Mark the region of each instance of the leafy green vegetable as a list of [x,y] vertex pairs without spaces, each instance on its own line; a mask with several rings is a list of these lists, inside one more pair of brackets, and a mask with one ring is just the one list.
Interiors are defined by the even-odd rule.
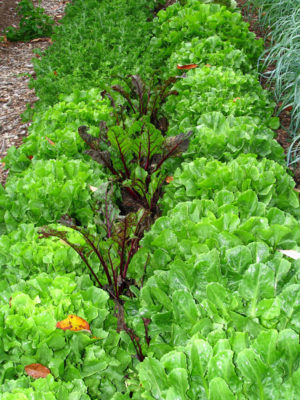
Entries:
[[164,107],[165,114],[170,117],[170,125],[169,134],[173,134],[174,130],[182,129],[183,120],[186,128],[188,123],[190,128],[199,125],[199,119],[203,113],[214,112],[220,112],[227,116],[232,115],[236,117],[245,116],[264,119],[265,126],[269,127],[273,127],[274,119],[272,116],[274,107],[274,103],[270,101],[270,96],[268,92],[262,89],[255,76],[234,71],[233,69],[220,67],[207,67],[197,68],[188,72],[186,77],[178,80],[173,87],[179,94],[176,98],[169,97]]
[[[20,224],[17,231],[14,231],[7,235],[2,235],[0,239],[0,265],[2,281],[4,280],[11,285],[16,284],[19,279],[28,279],[41,272],[54,273],[69,273],[75,271],[79,277],[83,270],[83,264],[75,252],[62,242],[54,240],[47,240],[39,239],[37,231],[32,224]],[[80,244],[80,239],[77,234],[76,242]]]
[[[123,370],[131,364],[131,357],[126,353],[129,349],[116,330],[116,322],[114,317],[110,316],[110,308],[107,302],[109,296],[103,291],[94,287],[92,283],[86,275],[76,278],[74,274],[53,276],[46,274],[40,274],[33,279],[26,281],[19,281],[16,285],[6,288],[6,295],[0,299],[1,328],[0,350],[1,354],[0,373],[3,381],[18,377],[23,381],[23,387],[30,387],[28,379],[24,380],[24,367],[30,363],[41,363],[49,368],[53,377],[70,383],[61,385],[52,385],[53,380],[49,377],[41,386],[32,385],[38,390],[46,389],[54,393],[67,390],[82,390],[82,394],[86,393],[86,388],[79,379],[83,379],[90,395],[108,399],[110,393],[123,389]],[[90,322],[92,335],[80,332],[63,331],[56,328],[56,323],[70,313],[78,315]],[[13,391],[13,385],[6,381],[4,391]],[[27,394],[33,393],[31,388]],[[115,368],[113,375],[111,368]],[[10,301],[4,299],[10,297]]]
[[155,37],[152,40],[152,52],[155,56],[156,66],[159,67],[162,62],[167,58],[185,42],[190,42],[194,37],[201,38],[206,38],[216,34],[224,41],[230,41],[236,48],[244,51],[247,55],[248,59],[255,63],[262,50],[262,40],[257,41],[254,34],[248,31],[248,25],[243,22],[241,14],[232,12],[217,4],[204,4],[200,1],[194,0],[188,0],[185,7],[181,7],[178,3],[158,13],[159,18],[155,21],[154,30]]
[[[111,399],[115,400],[166,399],[218,400],[297,399],[299,390],[300,334],[299,314],[300,262],[286,258],[281,249],[300,249],[299,203],[288,175],[276,161],[283,164],[283,152],[273,139],[278,120],[273,117],[273,104],[258,83],[254,68],[262,45],[248,31],[239,14],[219,5],[192,0],[177,2],[151,20],[151,11],[157,2],[116,0],[113,8],[108,0],[78,0],[68,6],[67,15],[45,57],[36,61],[37,80],[33,83],[41,99],[27,144],[19,150],[12,150],[5,161],[14,174],[0,191],[1,229],[11,231],[0,238],[0,399]],[[175,71],[177,63],[198,63],[200,67],[177,76],[174,91],[160,92],[155,101],[140,76],[155,75],[153,68],[159,68],[163,77]],[[70,313],[84,319],[93,333],[59,329]],[[39,362],[51,370],[51,376],[33,382],[24,372],[24,366]],[[160,218],[151,199],[169,171],[168,185]],[[122,190],[128,188],[143,199],[149,210],[129,213],[133,206]],[[112,111],[114,101],[106,90],[101,94],[112,102],[101,99],[97,86],[107,90],[112,83],[118,100],[123,96],[120,112]],[[46,241],[38,236],[36,226],[58,221],[65,226],[53,224],[39,231],[44,236],[57,236]],[[120,86],[120,77],[128,73],[131,83],[126,90]],[[185,139],[178,132],[195,132],[188,149]],[[99,288],[81,271],[86,263]],[[164,102],[164,95],[177,93],[160,110],[155,106]],[[184,158],[166,162],[166,155],[177,155],[184,151]],[[111,175],[123,184],[120,197]],[[87,147],[84,142],[89,146],[88,152],[98,163],[90,161],[82,153]],[[188,161],[174,175],[174,170],[183,160]],[[47,110],[44,106],[55,103],[61,94],[60,102]],[[156,172],[163,162],[164,169],[159,176]],[[99,163],[107,167],[111,174],[105,173]],[[91,126],[89,135],[82,125]],[[171,123],[167,130],[166,113]],[[79,126],[81,138],[75,135]]]
[[21,0],[17,6],[17,12],[20,18],[19,29],[11,26],[5,29],[4,32],[6,35],[8,40],[13,41],[20,41],[18,40],[27,41],[36,38],[38,38],[52,35],[53,28],[55,21],[49,16],[44,13],[44,9],[40,7],[35,7],[31,0]]
[[68,94],[77,89],[87,89],[107,83],[113,75],[144,72],[146,59],[144,53],[148,46],[151,35],[153,11],[156,1],[150,0],[117,0],[112,8],[110,0],[99,1],[95,0],[79,0],[69,4],[61,25],[57,27],[53,36],[53,45],[46,50],[44,58],[34,60],[35,70],[37,78],[31,81],[31,86],[34,87],[40,100],[38,106],[41,110],[44,106],[56,103],[60,94]]
[[231,160],[243,153],[250,153],[257,154],[259,159],[268,158],[276,161],[281,164],[285,163],[283,150],[277,141],[273,140],[274,134],[272,130],[266,127],[256,118],[245,116],[236,117],[230,116],[227,117],[220,112],[216,111],[217,112],[205,113],[198,119],[197,124],[193,129],[189,118],[183,120],[179,125],[180,129],[192,129],[194,132],[187,152],[183,155],[186,160],[191,161],[197,157],[215,158],[221,161],[226,161]]
[[208,199],[213,199],[217,202],[218,206],[229,204],[235,204],[239,209],[241,215],[254,215],[253,212],[258,206],[258,201],[260,201],[268,207],[277,207],[293,214],[298,215],[299,211],[299,202],[298,197],[294,189],[295,183],[293,179],[289,176],[284,168],[275,162],[267,159],[258,162],[254,155],[241,155],[234,160],[227,163],[222,163],[218,161],[209,161],[205,158],[197,159],[190,163],[184,163],[180,169],[176,170],[173,181],[165,188],[165,194],[161,202],[165,213],[170,210],[179,202],[190,200],[197,198]]
[[49,375],[46,379],[39,379],[34,382],[28,378],[23,377],[15,380],[10,380],[0,387],[0,400],[29,400],[34,398],[38,398],[42,400],[62,400],[66,398],[66,396],[72,396],[73,399],[88,400],[91,398],[87,393],[87,388],[81,379],[75,379],[71,382],[55,381],[53,376]]
[[78,160],[72,160],[62,159],[60,160],[50,160],[46,161],[38,160],[32,162],[32,167],[26,170],[16,178],[13,177],[7,181],[6,187],[1,196],[0,201],[1,208],[0,211],[7,230],[11,231],[16,229],[18,222],[33,222],[39,225],[55,222],[64,214],[68,212],[84,224],[93,219],[93,212],[89,203],[92,198],[92,191],[89,186],[99,186],[103,181],[107,180],[107,175],[102,168],[93,163],[93,169],[91,169],[91,164]]
[[69,96],[61,96],[60,101],[53,106],[39,113],[35,113],[32,124],[29,129],[29,136],[24,139],[24,144],[19,148],[12,147],[8,150],[8,154],[4,159],[7,168],[10,168],[10,174],[13,172],[19,172],[31,165],[30,158],[39,159],[49,159],[63,157],[84,158],[83,151],[86,147],[84,142],[77,133],[78,127],[85,124],[90,126],[90,133],[96,136],[98,132],[99,121],[106,121],[109,126],[115,122],[111,121],[110,114],[112,110],[107,101],[102,99],[98,89],[92,89],[87,91],[74,90]]

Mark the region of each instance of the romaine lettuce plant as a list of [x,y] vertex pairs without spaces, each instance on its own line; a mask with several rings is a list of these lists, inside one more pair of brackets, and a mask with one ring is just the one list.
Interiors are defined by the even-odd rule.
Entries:
[[268,207],[276,207],[295,215],[299,215],[299,200],[297,194],[294,189],[295,183],[291,176],[289,176],[284,168],[275,162],[267,159],[258,161],[254,155],[244,155],[244,154],[227,163],[222,163],[218,161],[209,161],[204,158],[196,159],[192,162],[182,164],[181,168],[176,170],[172,181],[166,186],[162,204],[164,213],[172,209],[177,203],[190,200],[197,198],[208,199],[217,199],[220,206],[230,202],[229,198],[232,198],[232,204],[238,204],[241,210],[243,208],[241,202],[241,193],[250,189],[256,193],[258,199]]
[[[167,400],[172,398],[196,400],[201,399],[219,400],[250,399],[280,399],[284,396],[296,400],[298,387],[299,373],[297,366],[297,359],[299,355],[299,346],[296,333],[292,330],[286,329],[279,333],[275,330],[261,333],[255,341],[250,341],[243,331],[233,332],[229,338],[225,337],[221,330],[216,331],[205,340],[200,334],[195,334],[189,341],[185,347],[178,345],[171,351],[159,358],[149,357],[138,365],[138,379],[129,381],[134,394],[129,398],[138,399],[143,398]],[[120,395],[117,400],[126,400],[130,397]],[[287,374],[288,365],[291,369]]]
[[209,159],[217,159],[223,162],[233,159],[239,155],[245,153],[250,153],[257,154],[259,159],[267,158],[275,161],[283,165],[285,164],[283,149],[274,138],[274,132],[268,128],[257,118],[246,116],[233,117],[231,115],[227,117],[219,112],[203,113],[197,121],[197,126],[193,125],[189,117],[183,119],[179,124],[179,128],[184,129],[192,129],[194,133],[191,139],[187,152],[183,154],[184,159],[188,161],[192,161],[196,158],[201,157],[205,157]]
[[[27,280],[42,272],[51,274],[56,273],[61,274],[75,272],[77,276],[82,275],[84,266],[81,260],[72,249],[61,241],[53,240],[38,240],[38,233],[33,224],[20,224],[17,230],[5,235],[1,235],[0,240],[0,264],[1,284],[4,280],[11,285],[15,285],[20,280]],[[75,240],[80,244],[80,238],[77,236]]]
[[[23,224],[0,239],[0,400],[26,400],[34,397],[114,400],[151,399],[234,400],[299,399],[299,261],[288,261],[281,249],[300,249],[300,224],[288,211],[296,215],[299,207],[292,183],[284,169],[266,157],[283,163],[282,149],[272,140],[277,120],[272,118],[272,103],[256,82],[255,74],[243,75],[243,71],[252,70],[261,44],[248,31],[240,16],[218,5],[189,0],[186,7],[176,4],[161,12],[155,21],[157,37],[153,39],[148,54],[144,53],[152,26],[146,19],[156,1],[116,0],[113,8],[108,0],[78,0],[70,5],[66,24],[59,28],[62,39],[57,36],[45,59],[37,62],[37,86],[42,104],[54,102],[58,92],[72,92],[74,87],[100,86],[107,90],[114,83],[115,104],[123,97],[121,107],[102,99],[98,90],[78,91],[36,118],[26,152],[11,153],[7,161],[17,174],[8,181],[8,191],[1,190],[1,218],[11,231],[22,221],[49,225],[39,230],[40,242],[34,224]],[[148,88],[138,75],[150,73],[149,65],[156,66],[166,75],[181,48],[185,52],[179,62],[211,64],[182,74],[171,91],[165,86]],[[24,366],[39,362],[50,369],[52,375],[34,382],[25,376]],[[119,85],[120,78],[104,79],[108,75],[121,74],[130,73],[127,89]],[[166,175],[169,184],[160,210],[157,204]],[[86,331],[73,329],[72,320],[79,317]],[[163,111],[158,108],[169,94],[177,94],[166,101]],[[175,165],[181,166],[182,159],[190,161],[174,174]],[[88,266],[90,277],[82,273],[82,266]],[[197,60],[183,58],[199,55]],[[228,67],[242,67],[238,72]],[[167,131],[167,117],[172,121]],[[57,57],[62,46],[65,51]]]
[[75,379],[71,382],[65,382],[61,380],[55,380],[51,374],[46,378],[42,379],[38,379],[34,381],[28,377],[22,377],[18,379],[7,380],[0,388],[0,400],[30,400],[34,398],[53,400],[63,400],[71,396],[77,399],[79,395],[81,400],[90,400],[91,398],[87,393],[87,388],[82,379]]
[[89,125],[91,134],[97,135],[98,129],[99,121],[105,121],[109,127],[115,124],[111,115],[112,109],[107,100],[102,99],[99,90],[94,88],[87,91],[79,90],[75,90],[68,96],[60,95],[60,101],[53,106],[34,114],[32,125],[29,128],[29,136],[24,139],[24,144],[17,149],[14,147],[9,148],[7,156],[2,160],[5,162],[5,167],[10,169],[10,174],[17,173],[22,171],[31,165],[31,159],[38,160],[56,159],[60,157],[79,158],[84,158],[82,153],[86,148],[85,144],[77,133],[78,125]]
[[177,49],[172,53],[167,62],[166,70],[168,74],[173,74],[178,73],[178,65],[184,65],[194,63],[200,66],[207,64],[211,66],[218,66],[227,67],[245,72],[250,72],[253,68],[244,51],[235,47],[229,40],[227,41],[222,40],[218,35],[214,35],[207,38],[202,38],[194,37],[191,41],[182,43],[182,47]]
[[248,25],[242,21],[242,16],[238,13],[234,13],[217,4],[204,4],[200,1],[196,0],[188,0],[186,7],[181,7],[178,3],[158,13],[158,18],[154,23],[154,37],[151,42],[150,53],[153,57],[153,64],[159,69],[167,58],[185,42],[190,42],[194,37],[205,38],[217,34],[222,40],[231,42],[237,49],[244,50],[247,55],[248,61],[255,64],[262,50],[262,40],[255,40],[255,35],[248,30]]
[[15,230],[20,222],[28,223],[32,222],[37,225],[43,225],[47,223],[55,223],[64,213],[69,213],[82,223],[86,224],[93,219],[93,211],[90,203],[92,203],[92,191],[90,187],[98,186],[103,182],[107,181],[107,175],[101,167],[97,164],[92,162],[86,163],[80,160],[69,160],[64,157],[59,160],[38,160],[32,162],[32,167],[24,171],[17,177],[13,177],[7,181],[6,187],[0,195],[0,214],[3,222],[2,231],[5,231],[5,226],[8,231]]
[[[9,389],[17,396],[18,391],[9,381],[15,378],[19,378],[19,382],[23,382],[23,388],[30,387],[25,393],[31,394],[42,389],[60,393],[56,398],[60,398],[69,389],[72,394],[73,386],[76,395],[75,387],[83,396],[87,391],[92,398],[110,399],[115,391],[125,391],[123,372],[126,368],[133,365],[135,361],[129,354],[134,351],[133,345],[124,333],[117,333],[117,319],[112,315],[108,301],[108,295],[102,290],[96,288],[86,274],[76,278],[74,274],[64,275],[57,275],[39,274],[33,279],[26,281],[19,280],[17,284],[4,289],[0,300],[1,330],[0,347],[1,356],[0,369],[1,382],[5,381],[5,391]],[[46,380],[41,379],[39,385],[29,385],[28,379],[21,378],[25,376],[24,366],[32,363],[40,363],[50,368],[51,374]],[[78,315],[89,323],[91,332],[74,331],[58,329],[57,322],[65,318],[69,314]],[[57,388],[53,381],[54,377],[57,382]]]
[[230,193],[222,191],[213,201],[208,199],[188,201],[178,204],[164,216],[158,218],[152,226],[150,231],[146,232],[141,243],[141,249],[132,261],[131,270],[141,271],[140,265],[148,259],[147,277],[153,274],[155,270],[166,269],[169,262],[179,257],[187,259],[203,249],[219,249],[220,251],[243,244],[245,245],[257,241],[264,242],[275,251],[281,249],[298,249],[300,242],[299,222],[289,214],[274,207],[266,209],[264,204],[258,201],[256,194],[251,189],[239,194],[235,203]]
[[220,112],[227,116],[232,115],[237,117],[244,116],[263,119],[265,126],[273,128],[278,128],[278,118],[272,117],[274,106],[267,91],[263,90],[255,76],[248,74],[242,74],[229,68],[215,67],[204,66],[204,67],[188,71],[186,78],[177,80],[173,88],[179,93],[177,97],[169,97],[166,103],[163,107],[163,111],[169,120],[170,124],[169,135],[178,129],[182,121],[189,122],[191,128],[198,125],[198,121],[202,114],[210,112]]

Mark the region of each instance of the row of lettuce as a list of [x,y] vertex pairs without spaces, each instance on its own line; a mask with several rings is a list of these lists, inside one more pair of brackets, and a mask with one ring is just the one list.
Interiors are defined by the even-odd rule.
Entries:
[[[19,149],[11,149],[5,161],[10,170],[10,177],[0,195],[1,238],[0,243],[1,292],[0,297],[0,400],[59,399],[85,400],[90,399],[208,399],[212,400],[251,399],[296,399],[300,390],[299,305],[300,301],[299,262],[288,258],[277,250],[300,250],[299,203],[292,178],[285,169],[283,151],[274,139],[274,130],[279,122],[273,116],[274,104],[259,85],[255,68],[262,45],[249,30],[238,12],[219,5],[190,0],[182,7],[178,2],[162,11],[152,20],[154,2],[117,0],[112,8],[110,1],[78,0],[68,6],[67,14],[55,37],[54,44],[37,64],[36,90],[41,100],[34,115],[29,137]],[[97,134],[100,119],[113,124],[110,102],[101,98],[100,92],[118,79],[112,75],[131,73],[147,74],[156,73],[165,78],[178,73],[177,64],[193,64],[199,67],[185,72],[174,86],[179,96],[169,98],[163,109],[170,123],[167,136],[193,130],[190,146],[182,157],[167,167],[174,180],[166,186],[161,203],[162,215],[145,235],[141,247],[130,265],[130,277],[136,282],[134,298],[125,298],[126,320],[140,338],[145,360],[138,362],[133,345],[125,331],[117,334],[117,320],[107,293],[94,287],[79,256],[62,241],[38,238],[37,227],[55,222],[67,212],[85,225],[93,224],[92,201],[94,188],[111,178],[104,168],[84,155],[85,145],[76,131],[80,125],[88,125],[91,133]],[[55,324],[69,314],[78,315],[89,322],[92,334],[57,330]],[[51,376],[34,381],[25,375],[24,366],[38,362],[50,368]],[[148,327],[150,344],[145,340],[144,318],[152,321]]]

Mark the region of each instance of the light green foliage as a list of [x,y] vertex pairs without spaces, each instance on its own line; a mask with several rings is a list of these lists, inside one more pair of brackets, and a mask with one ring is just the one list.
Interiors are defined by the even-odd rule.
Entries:
[[155,36],[152,40],[152,51],[155,56],[156,66],[159,67],[161,62],[166,59],[185,42],[190,42],[194,37],[203,38],[207,38],[216,34],[224,41],[230,41],[233,46],[237,49],[242,50],[246,53],[249,61],[255,63],[262,50],[262,41],[255,40],[255,34],[248,32],[248,25],[243,22],[240,14],[232,12],[225,8],[217,4],[204,4],[200,1],[194,0],[188,0],[186,7],[182,7],[177,3],[163,11],[159,11],[158,18],[155,22],[154,29]]
[[47,160],[49,161],[38,160],[32,162],[32,167],[26,170],[16,177],[13,177],[7,181],[6,190],[2,192],[0,199],[1,207],[2,230],[12,231],[16,229],[18,223],[23,222],[32,222],[39,226],[49,223],[55,223],[63,214],[70,213],[77,219],[86,224],[93,218],[93,212],[89,204],[93,193],[89,186],[99,186],[102,182],[107,180],[107,176],[102,167],[97,164],[92,162],[86,163],[80,160],[70,160],[63,158],[59,160]]
[[[1,325],[0,351],[1,355],[0,372],[2,381],[7,381],[4,391],[10,388],[9,380],[18,377],[23,384],[29,384],[28,380],[21,379],[26,375],[24,371],[25,366],[32,363],[40,363],[47,366],[51,371],[52,376],[60,383],[56,389],[51,379],[34,387],[40,390],[48,385],[49,395],[62,391],[59,398],[68,390],[80,391],[77,395],[87,393],[82,378],[87,387],[89,395],[95,399],[109,399],[114,392],[123,389],[123,371],[131,362],[128,345],[116,331],[116,322],[108,304],[108,294],[100,289],[96,289],[86,274],[76,279],[75,274],[63,275],[40,274],[28,281],[21,280],[15,285],[2,287],[0,304]],[[65,331],[56,328],[56,323],[70,314],[75,314],[86,320],[90,325],[92,333]],[[61,380],[71,383],[62,384]],[[33,391],[29,388],[28,395]],[[86,395],[83,399],[89,399]]]
[[[139,376],[141,384],[138,395],[132,398],[160,399],[223,400],[246,399],[270,399],[279,400],[286,396],[294,400],[298,398],[293,385],[299,377],[299,373],[296,369],[296,359],[300,354],[300,347],[297,341],[297,335],[291,330],[287,329],[280,334],[273,330],[259,335],[256,340],[251,340],[241,332],[234,332],[227,338],[222,337],[222,331],[217,331],[207,339],[203,339],[200,333],[196,333],[187,343],[185,347],[179,346],[159,359],[150,357],[138,366]],[[287,352],[289,360],[293,366],[291,373],[285,376],[282,375],[283,362],[280,351]],[[264,348],[269,350],[273,355],[272,359],[265,359],[265,352]],[[289,339],[293,342],[294,354],[289,353],[290,344]]]
[[241,50],[237,48],[229,41],[224,41],[218,35],[214,35],[207,38],[202,38],[194,37],[191,41],[183,42],[181,47],[174,51],[169,58],[167,64],[166,73],[173,75],[178,73],[177,65],[196,64],[202,66],[206,64],[213,66],[229,67],[235,70],[241,70],[244,72],[248,72],[252,69],[246,54]]
[[[117,1],[79,0],[68,5],[66,16],[45,56],[36,62],[37,79],[33,84],[41,98],[29,138],[20,150],[11,150],[5,161],[14,174],[0,193],[2,231],[12,231],[0,237],[0,400],[66,400],[109,400],[186,400],[298,400],[300,376],[299,314],[300,262],[289,259],[277,250],[284,249],[300,250],[299,201],[293,190],[294,184],[283,167],[283,151],[273,139],[278,120],[272,116],[274,105],[259,85],[253,70],[263,45],[250,33],[240,14],[219,5],[190,0],[184,6],[177,2],[150,21],[151,9],[159,2],[142,0]],[[163,143],[181,132],[193,131],[191,142],[182,159],[186,162],[174,173],[178,160],[167,165],[175,179],[165,190],[162,213],[142,239],[142,245],[130,264],[124,299],[124,314],[131,338],[125,333],[120,306],[118,314],[106,291],[96,288],[88,276],[83,274],[83,260],[60,239],[38,239],[37,225],[54,222],[64,213],[69,213],[94,234],[96,230],[91,211],[92,194],[89,186],[98,186],[110,179],[99,164],[89,161],[83,153],[86,147],[77,132],[79,125],[89,125],[91,136],[97,136],[100,119],[107,122],[112,161],[116,167],[120,166],[120,154],[124,155],[129,166],[128,180],[155,187],[141,167],[133,167],[132,161],[137,155],[142,166],[147,155],[163,154]],[[170,96],[161,114],[168,114],[170,124],[166,139],[150,125],[151,135],[136,136],[139,120],[128,130],[117,127],[108,102],[101,99],[100,89],[82,90],[100,86],[106,89],[117,74],[153,75],[156,67],[165,76],[177,72],[176,64],[197,63],[201,67],[184,73],[174,86],[179,96]],[[86,319],[93,333],[64,331],[56,328],[56,323],[72,313]],[[52,376],[34,381],[24,375],[24,365],[39,362],[50,368]],[[64,226],[71,243],[84,247],[84,239]],[[117,266],[123,256],[115,245],[110,267]],[[112,237],[99,245],[109,255]],[[129,230],[122,240],[134,243],[135,232]],[[145,357],[141,363],[134,355],[139,344]],[[100,269],[91,256],[90,261],[98,275]],[[153,158],[149,172],[155,171],[157,159]],[[100,200],[104,192],[99,189],[95,194]],[[152,139],[156,150],[151,150]]]
[[110,114],[112,110],[107,100],[102,100],[99,90],[92,89],[87,91],[75,90],[68,96],[61,96],[60,101],[53,106],[34,115],[33,122],[29,130],[29,136],[24,140],[24,144],[19,148],[12,147],[8,150],[8,154],[4,159],[7,168],[10,168],[10,172],[19,172],[28,167],[32,163],[28,157],[34,156],[34,159],[50,159],[64,156],[75,158],[84,158],[83,152],[87,147],[77,132],[80,125],[87,125],[91,128],[89,133],[95,136],[99,135],[99,121],[106,121],[109,126],[114,123]]
[[[19,224],[18,230],[14,231],[7,235],[2,235],[0,239],[0,270],[1,278],[6,280],[10,285],[14,285],[21,279],[27,279],[42,272],[51,273],[69,273],[75,271],[79,277],[86,268],[77,254],[68,246],[63,242],[53,239],[40,239],[36,229],[33,224]],[[84,244],[83,240],[78,235],[74,237],[74,241],[82,245]]]
[[[217,111],[216,112],[206,113],[202,114],[197,121],[197,126],[193,127],[194,132],[187,152],[183,155],[185,159],[191,161],[195,158],[203,156],[207,158],[215,158],[221,161],[231,160],[243,153],[252,153],[257,154],[260,159],[265,157],[276,161],[284,165],[284,156],[282,148],[277,141],[273,140],[274,134],[272,130],[265,127],[259,119],[245,116],[234,117],[230,115],[228,117]],[[192,125],[189,115],[179,123],[180,130],[189,129]]]
[[227,116],[231,115],[237,117],[244,116],[263,119],[265,126],[278,128],[278,119],[272,117],[274,105],[269,99],[269,94],[263,90],[255,76],[248,74],[244,75],[229,68],[216,67],[204,67],[189,71],[186,78],[181,79],[172,87],[180,93],[177,97],[169,97],[164,107],[166,114],[171,117],[169,133],[172,134],[183,126],[193,127],[198,125],[198,121],[203,113],[214,112],[218,111]]
[[140,271],[139,264],[144,261],[149,253],[150,261],[147,271],[148,277],[156,270],[167,269],[169,263],[179,257],[186,260],[200,252],[216,249],[223,251],[241,245],[246,245],[252,242],[259,241],[266,244],[274,250],[284,249],[299,248],[300,242],[300,236],[299,223],[291,215],[276,208],[266,209],[264,204],[258,201],[254,192],[250,190],[242,193],[243,209],[232,203],[232,196],[228,195],[228,202],[220,205],[217,198],[213,200],[196,200],[179,203],[164,216],[156,220],[150,231],[145,234],[142,244],[141,254],[137,253],[132,262],[132,270]]
[[[175,172],[173,181],[166,187],[164,196],[161,202],[165,213],[170,210],[179,202],[190,200],[197,198],[204,199],[215,199],[219,205],[232,204],[236,205],[242,213],[246,209],[250,212],[257,202],[260,201],[267,207],[277,207],[292,214],[299,215],[299,202],[298,197],[294,189],[295,183],[291,176],[289,176],[284,168],[275,162],[267,159],[258,162],[254,155],[242,155],[227,163],[222,163],[218,161],[208,161],[206,158],[196,159],[192,162],[182,164],[182,167]],[[253,202],[249,201],[252,196]]]
[[90,397],[87,393],[87,388],[81,379],[75,379],[71,382],[55,381],[53,377],[49,374],[47,378],[34,381],[28,377],[24,377],[14,380],[8,380],[0,389],[0,400],[30,400],[34,399],[47,400],[64,400],[69,397],[75,400],[90,400]]
[[[299,288],[299,261],[290,262],[280,253],[273,253],[273,249],[264,243],[252,241],[248,244],[225,244],[225,239],[230,237],[223,232],[223,245],[219,248],[209,248],[209,239],[203,244],[192,235],[192,224],[184,234],[190,238],[178,240],[173,260],[162,257],[167,245],[161,244],[159,251],[153,249],[159,242],[157,233],[151,252],[146,244],[146,250],[153,255],[150,268],[154,269],[140,293],[140,308],[138,313],[132,314],[131,321],[136,330],[140,333],[142,326],[139,321],[140,316],[151,318],[149,333],[151,340],[148,359],[138,366],[139,378],[142,385],[139,393],[140,397],[166,399],[173,398],[173,391],[186,390],[185,399],[266,399],[281,399],[283,394],[288,394],[296,400],[297,380],[299,374],[300,346],[298,340],[300,329],[298,314]],[[180,388],[171,383],[172,371],[181,376],[182,381],[177,379]],[[197,233],[203,232],[204,222],[201,227]],[[151,371],[159,371],[154,376]],[[172,254],[173,250],[169,250],[167,254]]]

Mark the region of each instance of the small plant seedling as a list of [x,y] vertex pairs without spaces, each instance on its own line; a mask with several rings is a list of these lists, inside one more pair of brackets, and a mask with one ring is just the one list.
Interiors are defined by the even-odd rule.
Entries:
[[43,8],[39,7],[35,7],[31,0],[21,0],[17,7],[17,14],[21,17],[19,27],[15,28],[11,26],[6,29],[4,33],[9,41],[27,41],[35,38],[46,37],[51,35],[53,30],[54,20],[50,16],[46,15]]

